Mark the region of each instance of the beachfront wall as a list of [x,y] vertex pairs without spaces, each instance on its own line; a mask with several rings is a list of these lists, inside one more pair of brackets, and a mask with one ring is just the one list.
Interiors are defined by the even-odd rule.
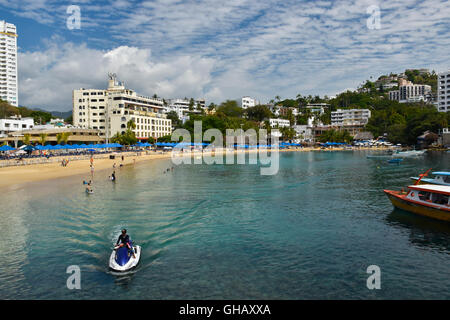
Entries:
[[51,143],[56,143],[58,139],[57,140],[57,135],[61,133],[70,132],[70,136],[68,138],[67,143],[72,144],[76,143],[79,144],[86,143],[90,144],[101,143],[105,141],[99,136],[99,131],[91,129],[71,128],[66,128],[64,129],[33,130],[25,130],[9,134],[8,137],[0,138],[0,142],[12,142],[16,144],[20,141],[23,141],[25,134],[29,134],[31,143],[41,143],[41,134],[46,134],[46,142]]

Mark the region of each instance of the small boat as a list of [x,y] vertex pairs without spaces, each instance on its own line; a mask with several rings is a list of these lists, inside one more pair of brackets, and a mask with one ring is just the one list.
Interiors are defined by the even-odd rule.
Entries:
[[416,185],[408,186],[408,191],[401,190],[403,191],[383,190],[393,205],[397,208],[420,215],[444,221],[450,221],[450,186],[424,184],[426,185]]
[[133,256],[130,251],[126,246],[120,247],[115,247],[112,252],[110,257],[109,264],[110,269],[115,271],[122,272],[131,270],[135,268],[139,262],[141,253],[141,247],[137,245],[133,245],[131,242],[131,248],[134,252],[135,258]]
[[404,160],[400,158],[396,158],[388,160],[388,163],[394,163],[398,164],[402,161]]
[[410,157],[421,156],[425,154],[426,150],[411,150],[409,151],[404,151],[402,152],[398,151],[395,153],[393,154],[397,157]]
[[[450,186],[450,172],[440,171],[438,172],[432,172],[432,174],[436,176],[433,178],[422,178],[419,182],[426,184],[430,184],[441,185]],[[410,177],[412,180],[417,181],[421,178],[419,177]]]
[[93,190],[88,190],[90,189],[86,188],[86,193],[89,194],[93,194]]

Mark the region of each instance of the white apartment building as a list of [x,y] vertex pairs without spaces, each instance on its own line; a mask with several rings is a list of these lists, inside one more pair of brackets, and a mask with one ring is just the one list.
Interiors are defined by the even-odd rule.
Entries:
[[34,119],[32,118],[21,118],[20,116],[17,116],[6,119],[0,119],[0,137],[5,137],[10,133],[23,130],[32,129],[34,126]]
[[295,130],[299,141],[304,142],[312,142],[314,138],[312,128],[306,125],[297,125],[293,126],[294,130]]
[[269,123],[271,127],[271,128],[275,128],[280,127],[278,128],[285,127],[289,127],[290,125],[290,121],[286,119],[271,118],[269,119]]
[[431,94],[431,85],[414,84],[409,81],[404,82],[400,82],[399,90],[394,90],[389,92],[389,99],[392,100],[398,101],[401,103],[413,102],[424,101],[428,101]]
[[245,109],[251,107],[253,107],[260,104],[261,103],[257,100],[248,96],[244,96],[246,97],[242,97],[242,108]]
[[309,108],[312,113],[317,112],[321,115],[325,113],[325,109],[327,109],[331,106],[329,104],[323,103],[317,103],[313,104],[308,104],[306,107],[308,110]]
[[331,112],[331,126],[363,126],[367,124],[371,115],[370,109],[339,109]]
[[442,112],[446,112],[450,111],[450,70],[448,70],[448,71],[440,73],[438,73],[438,87],[437,85],[438,96],[437,107],[438,111]]
[[189,110],[190,103],[190,99],[171,99],[168,101],[168,105],[164,108],[164,112],[167,113],[173,111],[177,113],[179,119],[185,119],[187,113],[198,112],[198,108],[206,109],[206,103],[204,99],[198,99],[194,101],[194,106],[193,104],[192,110]]
[[18,106],[18,77],[17,54],[17,34],[16,25],[8,23],[2,20],[0,23],[0,99],[7,101],[14,106]]
[[135,123],[136,127],[134,131],[138,139],[144,140],[151,137],[156,138],[171,134],[171,120],[166,118],[164,112],[163,100],[158,98],[154,98],[138,95],[135,91],[125,88],[123,84],[116,81],[116,75],[110,73],[108,87],[106,90],[93,89],[85,89],[73,90],[73,123],[75,127],[90,129],[96,129],[100,131],[100,136],[107,141],[117,133],[122,134],[127,130],[127,123],[131,120]]

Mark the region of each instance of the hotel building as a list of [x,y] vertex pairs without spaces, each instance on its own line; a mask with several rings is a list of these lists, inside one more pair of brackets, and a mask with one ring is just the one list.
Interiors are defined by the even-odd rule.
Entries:
[[431,95],[432,90],[430,85],[414,84],[411,82],[404,79],[399,79],[399,90],[394,90],[389,92],[389,99],[392,100],[398,101],[401,103],[415,102],[424,101],[430,101]]
[[[172,99],[168,101],[168,106],[164,107],[164,112],[167,113],[173,111],[177,113],[179,119],[184,119],[187,114],[190,113],[199,113],[198,107],[199,108],[204,109],[206,108],[205,104],[206,104],[204,99],[198,99],[193,101],[193,105],[190,108],[191,102],[189,99]],[[192,110],[189,109],[192,108]]]
[[17,36],[16,25],[8,23],[4,21],[0,21],[0,98],[5,101],[7,101],[12,105],[18,107],[18,78],[17,55]]
[[366,109],[339,109],[331,112],[331,126],[363,126],[367,124],[371,115],[370,110]]
[[446,112],[450,111],[450,70],[438,74],[438,87],[437,85],[438,97],[437,110],[441,112]]
[[73,125],[80,128],[95,129],[100,131],[100,136],[107,141],[118,133],[123,134],[127,129],[127,123],[131,120],[137,125],[133,130],[139,140],[146,140],[151,137],[156,138],[172,134],[171,120],[166,118],[164,111],[163,99],[154,98],[138,95],[135,91],[125,88],[123,84],[116,81],[116,76],[110,74],[109,84],[107,90],[89,89],[81,89],[73,91]]
[[290,121],[285,119],[271,118],[269,119],[269,123],[271,127],[271,128],[284,127],[290,127]]
[[0,119],[0,137],[5,137],[10,133],[11,133],[24,130],[31,129],[34,127],[34,119],[32,118],[22,118],[19,116],[15,116],[7,119]]

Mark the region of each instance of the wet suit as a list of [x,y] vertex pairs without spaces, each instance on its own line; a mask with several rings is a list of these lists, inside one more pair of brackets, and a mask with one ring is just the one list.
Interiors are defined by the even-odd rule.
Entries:
[[129,253],[131,253],[135,259],[135,255],[133,250],[131,244],[129,237],[129,236],[127,233],[124,237],[122,233],[118,239],[116,243],[116,245],[120,245],[118,244],[120,243],[124,244],[127,248]]
[[116,245],[119,245],[119,243],[122,243],[126,245],[127,247],[130,243],[129,236],[127,233],[124,237],[121,233],[116,243]]

